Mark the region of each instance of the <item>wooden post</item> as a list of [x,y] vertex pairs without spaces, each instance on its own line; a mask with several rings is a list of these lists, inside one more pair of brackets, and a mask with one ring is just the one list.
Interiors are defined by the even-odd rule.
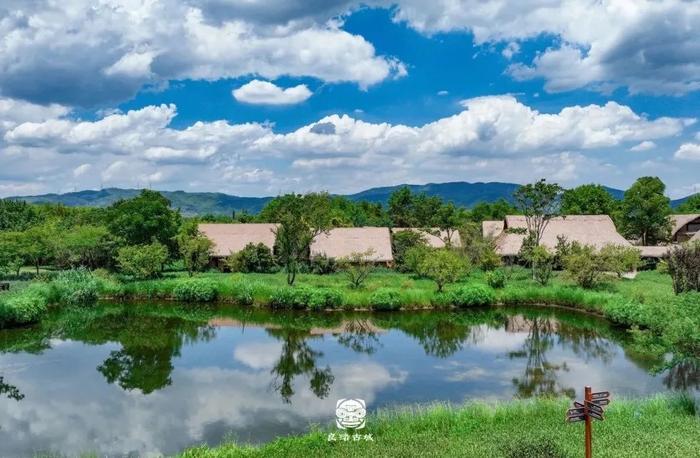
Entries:
[[592,458],[592,420],[589,414],[587,402],[593,401],[591,395],[592,391],[590,386],[585,386],[585,394],[584,398],[585,412],[585,458]]

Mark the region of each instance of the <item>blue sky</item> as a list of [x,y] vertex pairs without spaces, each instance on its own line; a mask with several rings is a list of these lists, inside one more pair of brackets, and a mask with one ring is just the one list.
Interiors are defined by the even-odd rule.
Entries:
[[267,195],[290,191],[355,192],[372,186],[449,181],[504,181],[521,183],[544,177],[568,186],[595,181],[624,189],[641,175],[658,175],[666,182],[670,196],[683,196],[700,189],[700,126],[696,121],[700,99],[700,2],[611,0],[600,2],[540,0],[478,2],[474,0],[319,1],[159,0],[148,4],[132,0],[109,0],[96,7],[86,0],[69,0],[63,9],[44,1],[10,2],[0,8],[0,33],[7,37],[0,45],[0,158],[6,166],[0,169],[0,195],[30,194],[112,186],[225,192],[242,195]]

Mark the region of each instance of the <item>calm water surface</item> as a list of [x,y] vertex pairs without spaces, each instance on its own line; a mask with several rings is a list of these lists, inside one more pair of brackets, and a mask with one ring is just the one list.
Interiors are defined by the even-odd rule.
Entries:
[[105,304],[90,314],[62,313],[34,328],[0,332],[0,456],[30,456],[38,452],[56,452],[67,455],[93,451],[103,455],[172,454],[192,445],[203,443],[214,445],[228,439],[257,444],[284,435],[306,431],[310,424],[332,424],[336,401],[341,398],[363,398],[371,411],[398,404],[446,401],[458,403],[469,399],[510,399],[552,394],[578,397],[584,384],[611,391],[617,396],[634,396],[698,386],[698,368],[678,368],[671,373],[649,374],[656,362],[626,350],[626,335],[595,319],[561,311],[530,309],[512,309],[392,314],[335,314],[316,315],[229,309],[225,311],[192,311],[174,306]]

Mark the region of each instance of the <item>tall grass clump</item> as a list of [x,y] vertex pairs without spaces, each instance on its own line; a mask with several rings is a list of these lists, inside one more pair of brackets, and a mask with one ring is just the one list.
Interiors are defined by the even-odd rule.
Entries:
[[370,306],[373,310],[384,311],[391,311],[400,309],[402,305],[402,300],[400,292],[396,289],[388,288],[381,288],[371,294],[370,299],[369,297]]
[[236,281],[233,286],[232,296],[236,304],[241,305],[252,305],[254,302],[254,291],[252,285],[247,281]]
[[335,288],[317,288],[312,291],[308,303],[308,307],[313,310],[333,309],[341,307],[344,302],[344,297],[342,292]]
[[209,302],[213,301],[217,298],[218,292],[216,283],[208,279],[200,278],[191,278],[177,283],[173,290],[173,296],[176,300],[184,302]]
[[478,284],[474,284],[461,287],[452,292],[452,303],[458,307],[464,307],[483,306],[495,304],[496,300],[496,297],[493,289],[487,286]]
[[290,286],[286,286],[284,287],[280,287],[273,291],[269,299],[271,307],[281,309],[302,309],[307,307],[310,301],[311,296],[313,292],[312,288],[301,286],[294,287]]
[[85,307],[93,305],[97,302],[100,288],[98,279],[88,270],[84,268],[79,268],[61,272],[51,284],[55,294],[54,302],[64,305]]
[[50,287],[45,284],[38,283],[27,286],[28,287],[17,292],[6,295],[0,298],[0,328],[15,325],[22,325],[32,323],[38,321],[47,310],[51,294]]

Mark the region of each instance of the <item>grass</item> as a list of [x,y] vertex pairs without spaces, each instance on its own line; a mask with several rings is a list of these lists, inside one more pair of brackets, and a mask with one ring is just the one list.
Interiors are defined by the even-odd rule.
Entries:
[[[422,408],[416,407],[381,412],[369,418],[363,434],[372,433],[373,441],[328,442],[328,431],[317,430],[301,436],[281,438],[260,447],[240,446],[232,443],[213,448],[203,446],[184,451],[181,458],[266,457],[440,457],[457,456],[482,457],[583,457],[583,424],[565,424],[564,417],[569,401],[540,399],[535,401],[515,401],[495,404],[473,403],[462,406],[436,405]],[[683,457],[696,456],[700,446],[700,423],[692,400],[685,397],[658,397],[641,400],[615,400],[606,410],[605,421],[594,423],[593,448],[595,457]]]

